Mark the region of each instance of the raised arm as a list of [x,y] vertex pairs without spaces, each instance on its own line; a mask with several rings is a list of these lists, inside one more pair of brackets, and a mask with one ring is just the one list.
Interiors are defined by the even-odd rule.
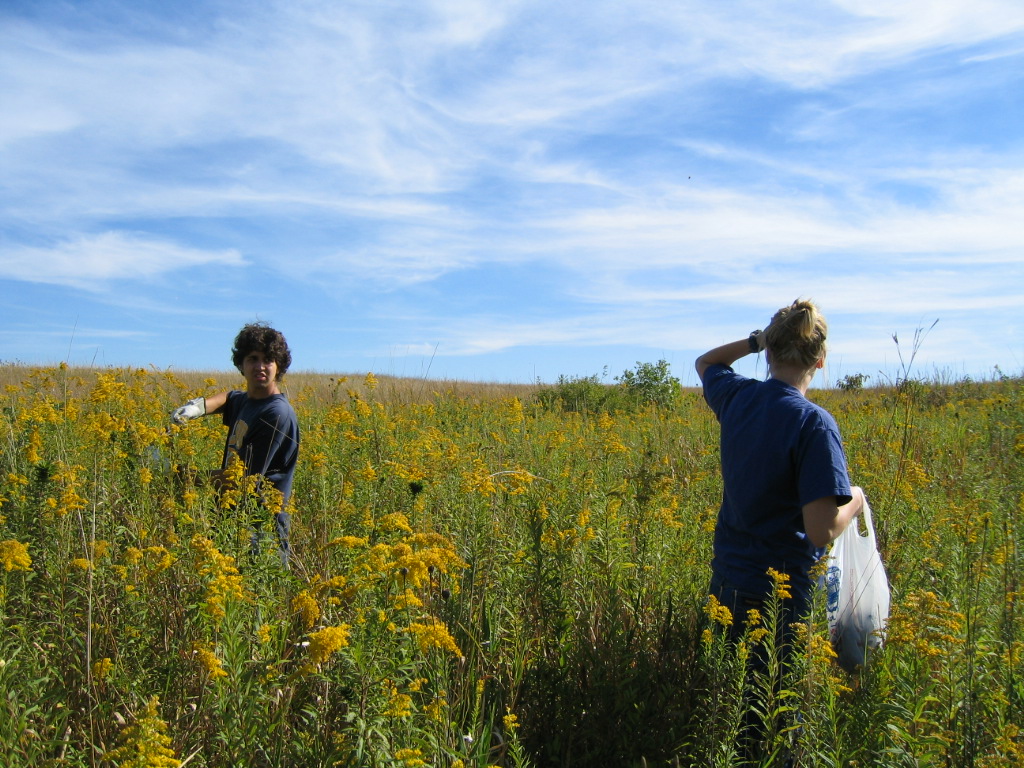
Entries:
[[730,366],[737,360],[749,354],[755,354],[764,348],[763,331],[755,331],[747,338],[722,345],[706,352],[696,359],[695,368],[699,378],[703,382],[705,370],[710,366],[717,364]]

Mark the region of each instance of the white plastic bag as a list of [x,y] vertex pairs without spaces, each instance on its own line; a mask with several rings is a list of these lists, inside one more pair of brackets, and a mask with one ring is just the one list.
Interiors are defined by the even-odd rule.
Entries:
[[831,642],[838,657],[838,664],[851,673],[859,666],[867,666],[869,651],[880,647],[884,639],[884,632],[890,609],[890,592],[888,580],[877,546],[870,508],[866,500],[860,518],[866,527],[866,535],[861,535],[859,519],[854,519],[833,543],[829,553],[825,580],[827,595],[827,616]]

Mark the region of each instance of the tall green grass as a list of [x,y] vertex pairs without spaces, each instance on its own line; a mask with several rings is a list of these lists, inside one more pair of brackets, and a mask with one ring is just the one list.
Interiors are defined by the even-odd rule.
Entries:
[[[250,526],[269,526],[267,515],[243,495],[234,508],[194,478],[219,460],[224,433],[216,416],[167,431],[167,412],[185,399],[236,383],[136,369],[81,371],[6,367],[0,458],[0,747],[8,766],[699,766],[778,765],[787,754],[806,766],[1024,766],[1020,518],[1024,486],[1024,425],[1020,380],[930,383],[906,380],[889,388],[811,391],[841,422],[854,481],[867,488],[894,594],[888,642],[859,675],[844,674],[831,659],[820,609],[803,633],[795,668],[778,682],[745,674],[742,655],[759,650],[773,656],[770,612],[756,622],[712,612],[706,601],[711,535],[720,494],[716,422],[696,391],[677,391],[669,404],[612,412],[564,411],[529,387],[484,390],[459,384],[296,376],[285,382],[300,419],[303,441],[293,500],[293,563],[283,572],[269,534],[264,555],[249,557]],[[713,627],[725,620],[745,623],[745,642],[730,646]],[[742,724],[760,722],[755,749],[738,746]]]

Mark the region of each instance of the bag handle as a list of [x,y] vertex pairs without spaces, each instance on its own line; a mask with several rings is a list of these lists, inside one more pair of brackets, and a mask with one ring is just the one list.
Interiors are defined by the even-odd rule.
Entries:
[[870,506],[865,495],[864,504],[860,516],[864,521],[867,533],[861,536],[859,528],[860,523],[855,520],[854,522],[857,526],[857,534],[863,538],[867,538],[873,547],[877,548],[876,537]]

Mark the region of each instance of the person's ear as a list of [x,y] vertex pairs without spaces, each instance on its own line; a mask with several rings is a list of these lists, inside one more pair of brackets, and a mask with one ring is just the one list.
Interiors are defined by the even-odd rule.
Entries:
[[819,358],[815,365],[815,368],[820,370],[824,367],[825,359],[823,355],[821,358]]

